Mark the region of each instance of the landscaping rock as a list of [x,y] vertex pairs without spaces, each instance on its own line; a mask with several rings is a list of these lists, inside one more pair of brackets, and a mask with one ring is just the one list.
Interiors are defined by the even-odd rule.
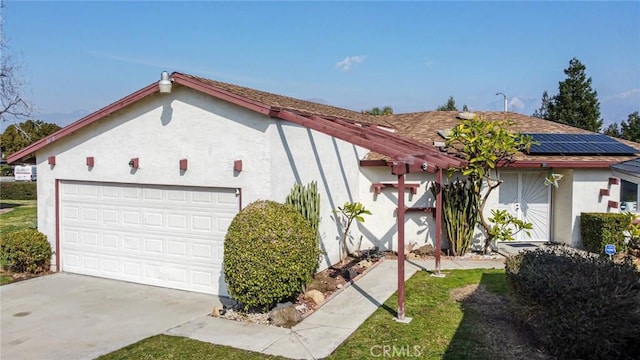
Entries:
[[435,249],[431,244],[427,244],[413,250],[412,253],[417,255],[420,256],[435,256],[436,252],[435,253]]
[[316,290],[310,290],[305,293],[304,298],[305,299],[309,299],[311,300],[317,305],[323,302],[325,299],[324,295],[320,291]]
[[340,289],[344,286],[341,284],[337,284],[336,287],[338,289]]
[[301,320],[301,316],[295,305],[290,302],[283,304],[278,304],[278,306],[269,312],[269,319],[273,325],[284,327],[290,327],[296,324]]
[[414,253],[410,253],[406,255],[406,258],[409,259],[417,259],[420,257],[416,254]]
[[219,317],[223,315],[224,315],[223,307],[218,305],[214,307],[211,315],[214,317]]
[[352,267],[349,268],[345,270],[344,278],[347,280],[353,280],[356,276],[357,278],[358,272]]
[[356,265],[361,267],[365,269],[371,268],[370,267],[374,264],[371,262],[366,260],[362,260]]

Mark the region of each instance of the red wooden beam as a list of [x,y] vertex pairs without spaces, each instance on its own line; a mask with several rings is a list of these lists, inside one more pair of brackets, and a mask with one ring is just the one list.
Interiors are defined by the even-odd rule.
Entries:
[[404,240],[404,227],[405,211],[404,196],[405,198],[404,187],[405,174],[400,174],[398,177],[398,195],[397,218],[397,223],[398,243],[397,247],[398,275],[398,305],[397,320],[401,322],[405,322],[405,275]]
[[436,223],[435,246],[435,269],[436,275],[440,275],[441,259],[442,228],[443,202],[442,193],[443,171],[442,169],[438,169],[436,176],[437,191],[436,196]]

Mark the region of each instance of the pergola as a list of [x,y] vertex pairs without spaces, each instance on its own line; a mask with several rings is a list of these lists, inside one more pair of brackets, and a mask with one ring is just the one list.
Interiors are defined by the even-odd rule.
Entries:
[[[307,114],[285,109],[271,109],[270,116],[292,122],[365,148],[388,157],[393,160],[380,162],[380,165],[388,165],[391,169],[391,173],[397,176],[398,180],[396,185],[398,193],[397,208],[398,258],[398,300],[397,321],[406,322],[405,315],[405,269],[404,265],[405,233],[405,180],[406,174],[414,172],[430,172],[436,174],[437,188],[441,189],[443,178],[443,171],[450,168],[461,168],[465,161],[442,153],[434,147],[399,136],[387,130],[382,129],[375,125],[358,123],[343,119]],[[440,273],[442,234],[442,193],[438,190],[436,197],[435,216],[436,220],[435,239],[435,264],[436,274]]]

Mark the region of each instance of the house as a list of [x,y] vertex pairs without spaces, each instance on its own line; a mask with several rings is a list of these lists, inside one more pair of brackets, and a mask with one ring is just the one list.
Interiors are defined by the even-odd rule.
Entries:
[[[361,202],[374,213],[352,231],[350,248],[402,248],[406,242],[441,244],[439,201],[427,190],[430,183],[443,181],[443,170],[463,166],[464,162],[436,146],[444,140],[438,134],[456,125],[457,112],[429,112],[378,117],[179,73],[164,74],[162,82],[171,89],[160,90],[155,82],[87,116],[9,157],[9,163],[35,158],[38,169],[38,229],[48,236],[55,253],[52,263],[56,270],[214,294],[227,295],[222,271],[223,243],[226,229],[236,213],[248,203],[261,199],[283,201],[294,183],[317,180],[321,199],[321,221],[319,229],[322,250],[321,269],[338,261],[342,224],[332,211],[346,202]],[[505,208],[535,224],[531,240],[553,240],[575,245],[579,243],[578,218],[582,211],[618,211],[620,186],[609,165],[636,157],[632,155],[584,155],[568,157],[559,154],[523,155],[500,174],[505,182],[491,199],[490,208]],[[489,118],[511,117],[522,131],[557,133],[589,133],[582,130],[513,113],[479,113]],[[550,171],[564,175],[557,190],[543,183]]]

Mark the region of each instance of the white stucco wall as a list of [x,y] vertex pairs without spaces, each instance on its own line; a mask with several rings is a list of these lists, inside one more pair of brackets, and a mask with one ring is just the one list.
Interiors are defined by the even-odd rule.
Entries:
[[[620,185],[609,185],[608,182],[609,177],[614,177],[610,169],[575,169],[573,172],[573,207],[571,217],[573,221],[571,242],[570,245],[576,247],[582,247],[580,231],[580,214],[583,212],[589,212],[618,213],[620,209],[608,207],[608,200],[619,202],[620,198]],[[599,196],[600,189],[609,189],[611,195],[607,196]]]
[[[360,190],[359,194],[360,200],[372,214],[365,217],[365,222],[358,224],[362,237],[361,249],[376,247],[385,250],[397,250],[397,206],[398,192],[396,188],[385,188],[376,196],[372,183],[397,183],[398,179],[396,175],[391,174],[391,169],[387,167],[361,167]],[[432,213],[414,212],[407,212],[405,216],[405,242],[407,246],[414,241],[419,246],[426,244],[435,245],[435,220]],[[409,190],[405,190],[405,207],[430,207],[435,206],[435,198],[429,190],[430,183],[435,181],[435,174],[427,173],[411,173],[406,176],[405,184],[420,184],[415,196],[411,194]],[[446,247],[446,241],[443,237],[443,247]],[[354,239],[357,248],[359,239]]]
[[[346,201],[357,201],[359,180],[358,160],[365,154],[364,149],[288,122],[274,119],[180,86],[175,86],[171,94],[154,95],[114,114],[44,148],[37,153],[38,171],[38,229],[46,234],[55,249],[55,180],[81,180],[85,181],[237,188],[242,190],[242,207],[258,199],[268,199],[283,202],[295,181],[306,183],[316,179],[321,193],[322,216],[320,230],[329,258],[325,258],[320,267],[325,267],[338,260],[337,238],[341,229],[335,225],[331,211]],[[130,158],[140,158],[140,168],[134,172],[128,165]],[[243,160],[243,170],[238,173],[233,170],[234,160]],[[179,159],[188,159],[188,171],[179,171]],[[90,169],[86,166],[86,156],[94,156],[95,166]],[[47,164],[48,156],[56,156],[56,165],[52,167]],[[357,237],[357,229],[352,233]]]
[[[271,159],[270,178],[265,180],[271,183],[270,199],[283,203],[294,183],[307,184],[316,180],[320,195],[321,209],[319,232],[323,254],[321,259],[320,268],[325,268],[340,261],[340,241],[344,229],[342,219],[332,212],[347,202],[359,202],[359,161],[366,154],[367,150],[307,128],[283,121],[278,121],[271,125],[268,131]],[[356,225],[350,231],[351,239],[358,239],[360,234]]]
[[552,234],[550,241],[571,245],[573,241],[574,226],[573,203],[573,194],[574,190],[573,177],[573,170],[569,169],[558,169],[555,172],[564,176],[559,182],[558,188],[552,188]]

